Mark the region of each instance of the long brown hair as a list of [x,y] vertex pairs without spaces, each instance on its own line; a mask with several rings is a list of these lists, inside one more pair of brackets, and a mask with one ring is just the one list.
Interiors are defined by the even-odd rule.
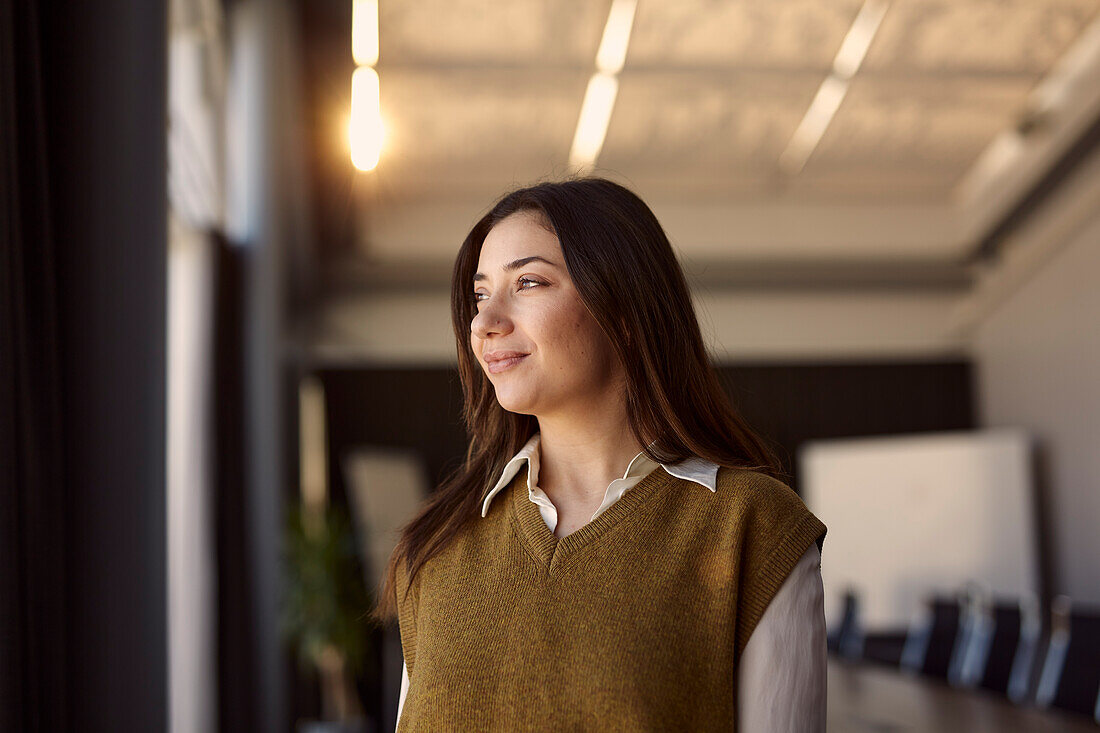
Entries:
[[776,476],[780,470],[774,454],[733,409],[708,358],[684,276],[664,231],[646,204],[630,190],[602,178],[584,178],[552,183],[542,183],[507,194],[473,227],[459,250],[452,275],[451,306],[469,444],[464,463],[444,480],[419,514],[403,528],[379,592],[375,618],[384,622],[396,616],[396,569],[403,562],[410,582],[429,559],[438,554],[466,523],[478,519],[484,492],[497,481],[507,462],[539,428],[534,416],[505,411],[470,347],[470,326],[476,310],[472,283],[485,237],[498,222],[516,212],[532,212],[558,238],[569,274],[581,298],[610,341],[627,374],[626,405],[631,430],[648,455],[658,463],[671,464],[695,455],[723,466],[748,467]]

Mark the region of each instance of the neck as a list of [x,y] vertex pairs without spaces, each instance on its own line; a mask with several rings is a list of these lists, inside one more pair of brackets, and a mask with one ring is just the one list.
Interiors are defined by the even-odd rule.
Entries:
[[539,486],[550,495],[582,501],[602,497],[607,486],[612,480],[622,477],[631,461],[643,448],[635,438],[629,426],[624,402],[620,399],[611,405],[601,406],[592,405],[582,415],[539,417],[540,441]]

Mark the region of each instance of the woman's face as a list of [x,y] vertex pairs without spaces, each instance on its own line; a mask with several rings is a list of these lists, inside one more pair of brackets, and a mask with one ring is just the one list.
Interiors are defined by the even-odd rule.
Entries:
[[471,348],[494,388],[498,402],[508,411],[539,416],[593,407],[620,388],[624,372],[606,336],[583,303],[567,271],[558,238],[541,225],[535,214],[520,212],[502,219],[485,237],[472,287],[479,310],[471,323]]

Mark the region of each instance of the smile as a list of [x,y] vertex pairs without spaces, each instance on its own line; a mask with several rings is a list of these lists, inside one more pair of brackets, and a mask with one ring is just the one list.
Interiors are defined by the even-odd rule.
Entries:
[[521,355],[491,361],[487,362],[487,369],[492,374],[496,374],[509,369],[523,361],[527,355]]

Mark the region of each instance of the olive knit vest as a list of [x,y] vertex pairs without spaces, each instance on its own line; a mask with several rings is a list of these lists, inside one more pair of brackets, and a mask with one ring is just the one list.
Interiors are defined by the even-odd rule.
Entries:
[[827,530],[787,485],[758,472],[720,467],[715,492],[657,468],[590,523],[560,540],[550,531],[526,492],[526,471],[521,470],[483,518],[476,517],[421,569],[409,591],[404,564],[399,564],[397,591],[401,640],[410,683],[397,731],[732,730],[736,721],[735,672],[740,655],[763,612],[801,556],[816,541],[820,548]]

